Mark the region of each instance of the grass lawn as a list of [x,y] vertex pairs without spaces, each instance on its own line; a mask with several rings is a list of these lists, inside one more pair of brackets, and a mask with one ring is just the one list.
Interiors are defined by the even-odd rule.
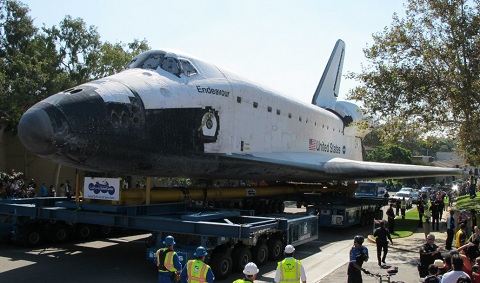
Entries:
[[[411,235],[415,232],[418,227],[419,218],[418,211],[416,207],[406,212],[406,218],[404,219],[400,216],[395,217],[395,233],[391,234],[392,239],[398,238],[407,237]],[[472,208],[479,212],[480,212],[480,195],[473,199],[470,199],[468,195],[457,197],[455,210],[459,210],[464,209],[469,212]],[[388,226],[387,222],[385,226]],[[370,235],[372,238],[374,237]]]
[[392,235],[391,233],[392,239],[399,238],[401,238],[410,236],[415,232],[418,227],[419,221],[419,215],[416,207],[415,207],[409,211],[406,212],[406,216],[403,220],[401,216],[397,216],[395,219],[395,231]]
[[[409,211],[406,212],[405,219],[404,218],[403,220],[401,216],[397,216],[395,219],[395,232],[391,234],[392,239],[401,238],[410,236],[415,232],[418,227],[419,219],[418,212],[416,207],[415,207]],[[369,236],[374,239],[373,235]],[[388,225],[386,222],[386,227],[388,227]],[[375,226],[378,227],[380,226]]]
[[470,211],[471,209],[475,209],[478,213],[480,210],[480,196],[475,197],[477,198],[471,199],[470,200],[469,195],[465,195],[458,197],[456,201],[456,209],[459,210],[464,209],[468,211]]

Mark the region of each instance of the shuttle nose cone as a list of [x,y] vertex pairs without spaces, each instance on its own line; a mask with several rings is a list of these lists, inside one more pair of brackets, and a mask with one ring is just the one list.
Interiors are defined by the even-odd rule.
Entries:
[[57,150],[53,142],[53,136],[54,136],[52,124],[50,118],[44,109],[40,107],[32,106],[21,118],[18,125],[18,133],[20,140],[27,149],[33,153],[40,155],[48,155],[53,153]]

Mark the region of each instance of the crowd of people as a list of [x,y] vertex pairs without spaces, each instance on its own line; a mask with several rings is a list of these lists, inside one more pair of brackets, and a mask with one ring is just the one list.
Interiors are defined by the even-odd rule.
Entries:
[[37,186],[37,184],[33,178],[28,181],[28,183],[24,180],[23,173],[13,170],[8,174],[4,173],[0,174],[0,199],[11,198],[22,198],[45,197],[60,197],[62,196],[71,197],[72,191],[72,187],[67,179],[65,183],[61,183],[57,189],[54,185],[47,186],[46,183],[42,183],[40,187]]
[[[477,220],[477,213],[476,209],[454,211],[452,204],[458,195],[468,194],[472,200],[476,195],[476,191],[468,183],[454,191],[434,190],[425,191],[421,193],[417,204],[417,208],[419,216],[419,227],[423,227],[426,242],[420,247],[418,267],[420,282],[450,283],[465,282],[480,283],[480,231]],[[380,227],[375,230],[373,235],[376,239],[377,245],[377,258],[379,267],[385,265],[385,260],[388,250],[388,241],[393,242],[390,237],[390,233],[395,233],[395,219],[399,214],[399,208],[403,207],[401,203],[392,203],[386,212],[388,224],[388,230],[383,221],[379,221]],[[439,231],[445,227],[447,234],[445,247],[440,247],[435,244],[435,235],[430,231]],[[447,214],[445,226],[439,224],[445,212]],[[396,205],[396,211],[393,210]]]
[[[418,269],[420,278],[425,282],[440,282],[445,283],[468,282],[480,283],[480,246],[480,232],[478,227],[476,210],[472,209],[468,212],[465,210],[455,211],[452,206],[452,201],[456,196],[456,192],[449,192],[437,191],[430,193],[429,197],[427,193],[423,194],[417,206],[419,213],[420,222],[422,222],[425,235],[425,242],[420,249]],[[439,224],[444,212],[448,214],[445,222],[445,226],[447,234],[445,247],[440,247],[435,244],[435,235],[429,231],[439,231],[441,226]],[[444,249],[449,252],[441,254]],[[464,193],[468,192],[467,188]]]

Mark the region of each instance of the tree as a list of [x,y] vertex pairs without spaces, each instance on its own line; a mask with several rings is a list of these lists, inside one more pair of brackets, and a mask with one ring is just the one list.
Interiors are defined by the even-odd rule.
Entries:
[[100,49],[100,57],[97,64],[96,69],[92,70],[92,74],[94,78],[99,78],[115,74],[124,68],[127,63],[134,57],[140,53],[149,49],[150,49],[146,40],[141,41],[135,40],[127,45],[120,43],[110,44],[112,43],[107,42],[102,45]]
[[411,152],[409,150],[405,149],[393,144],[389,144],[382,146],[376,147],[369,155],[368,153],[366,160],[376,162],[394,163],[405,164],[412,164]]
[[418,137],[428,135],[432,136],[457,138],[458,146],[465,155],[469,164],[480,164],[480,137],[477,128],[480,123],[480,39],[477,34],[480,29],[479,0],[466,1],[458,0],[409,0],[406,6],[406,16],[402,19],[394,13],[392,25],[373,36],[374,44],[370,47],[363,50],[369,64],[362,67],[362,73],[349,73],[347,76],[360,82],[359,86],[350,91],[348,98],[363,102],[365,113],[384,128],[385,141],[396,142],[409,136]]
[[28,7],[14,1],[0,1],[0,25],[1,29],[0,46],[0,81],[1,85],[0,90],[0,112],[5,116],[9,117],[8,122],[11,129],[23,112],[36,101],[38,101],[39,90],[41,90],[42,71],[41,69],[42,65],[38,60],[36,46],[39,45],[35,38],[35,36],[38,31],[33,25],[33,21],[28,15]]
[[39,29],[33,26],[33,21],[29,15],[29,8],[20,2],[13,0],[0,0],[0,116],[9,118],[1,120],[6,122],[9,130],[14,131],[22,114],[34,104],[50,95],[91,80],[119,72],[133,57],[141,52],[149,49],[148,42],[135,40],[127,44],[121,42],[113,44],[107,42],[103,44],[95,26],[89,26],[80,18],[74,19],[68,15],[60,22],[59,26],[45,27]]

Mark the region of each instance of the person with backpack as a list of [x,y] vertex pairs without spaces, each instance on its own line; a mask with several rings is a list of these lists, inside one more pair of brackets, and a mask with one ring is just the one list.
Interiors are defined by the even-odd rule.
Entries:
[[159,272],[158,283],[175,283],[177,280],[177,276],[181,273],[182,267],[179,258],[177,254],[174,250],[175,241],[173,236],[167,236],[163,242],[163,244],[166,246],[156,251],[156,262]]

